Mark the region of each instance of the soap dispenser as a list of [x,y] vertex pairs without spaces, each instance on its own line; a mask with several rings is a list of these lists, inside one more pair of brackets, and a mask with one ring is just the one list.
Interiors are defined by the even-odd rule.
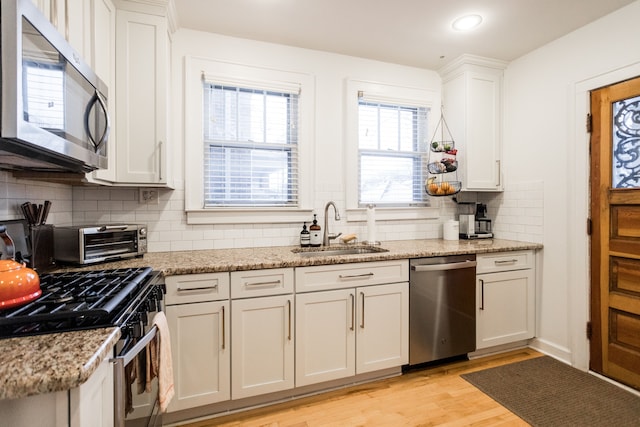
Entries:
[[300,234],[300,246],[303,247],[309,247],[310,245],[310,233],[307,229],[306,222],[303,223],[303,228]]
[[310,231],[310,246],[317,247],[321,246],[322,242],[321,228],[317,221],[317,214],[314,214],[313,224],[309,227]]

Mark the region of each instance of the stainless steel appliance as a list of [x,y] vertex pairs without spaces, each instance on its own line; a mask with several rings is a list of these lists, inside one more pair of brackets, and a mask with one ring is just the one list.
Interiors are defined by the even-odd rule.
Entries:
[[107,110],[108,91],[106,86],[30,0],[2,0],[0,7],[1,102],[0,111],[0,167],[6,169],[85,172],[107,167],[107,142],[110,130],[110,122]]
[[493,236],[490,219],[486,217],[486,205],[473,203],[458,203],[459,225],[459,237],[462,239],[479,239],[492,238]]
[[138,408],[137,419],[130,420],[127,413],[126,396],[136,395],[136,391],[126,391],[137,385],[127,380],[124,373],[131,373],[131,365],[143,357],[147,345],[157,332],[156,327],[150,325],[153,313],[163,310],[163,300],[166,290],[160,280],[159,274],[148,267],[44,274],[40,275],[41,297],[22,306],[0,311],[0,339],[11,337],[107,327],[120,327],[121,337],[113,349],[115,426],[134,425],[161,425],[161,417],[158,410],[156,385],[145,398],[150,402],[145,409]]
[[54,227],[54,256],[56,261],[81,265],[142,256],[147,250],[147,229],[145,225],[110,224],[105,225]]
[[414,259],[410,260],[409,307],[409,366],[466,354],[475,350],[476,346],[475,283],[476,262],[474,254]]

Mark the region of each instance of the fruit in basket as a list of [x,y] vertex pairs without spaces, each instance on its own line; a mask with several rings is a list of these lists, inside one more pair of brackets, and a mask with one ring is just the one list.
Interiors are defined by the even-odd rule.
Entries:
[[446,194],[450,194],[448,193],[451,187],[449,183],[447,182],[442,182],[440,185],[440,190],[441,188],[445,195]]

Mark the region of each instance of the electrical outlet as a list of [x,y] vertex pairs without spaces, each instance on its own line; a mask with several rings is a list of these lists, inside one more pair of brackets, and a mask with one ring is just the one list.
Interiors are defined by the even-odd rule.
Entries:
[[139,204],[159,204],[159,199],[158,190],[154,189],[149,189],[141,188],[139,195]]

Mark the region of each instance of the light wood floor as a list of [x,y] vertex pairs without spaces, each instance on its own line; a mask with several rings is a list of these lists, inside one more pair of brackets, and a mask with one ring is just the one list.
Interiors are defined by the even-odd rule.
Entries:
[[522,349],[469,361],[460,361],[434,367],[411,371],[401,376],[266,407],[185,425],[189,427],[234,426],[303,427],[322,426],[367,426],[529,426],[525,422],[460,377],[461,374],[541,356],[542,354],[530,349]]

